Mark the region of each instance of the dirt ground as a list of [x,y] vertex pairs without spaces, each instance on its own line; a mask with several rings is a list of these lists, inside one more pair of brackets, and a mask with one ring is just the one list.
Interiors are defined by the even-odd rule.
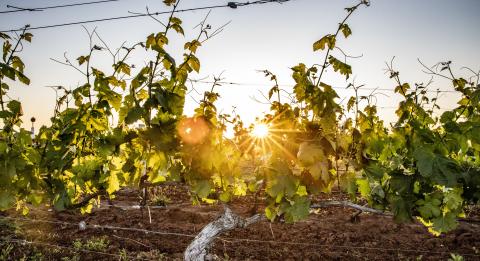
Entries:
[[[201,228],[219,216],[224,208],[220,205],[210,205],[192,206],[189,195],[184,188],[171,186],[160,189],[153,198],[155,203],[168,202],[167,207],[152,207],[149,214],[147,209],[123,209],[117,206],[138,205],[138,191],[124,190],[112,203],[118,207],[104,206],[93,210],[92,214],[82,215],[77,212],[55,212],[46,208],[34,208],[26,217],[14,212],[0,213],[0,260],[94,260],[181,260],[185,249]],[[463,223],[454,231],[439,237],[433,237],[420,223],[404,224],[396,224],[388,217],[362,213],[357,220],[352,218],[356,211],[339,207],[330,207],[311,214],[306,220],[293,224],[261,222],[244,229],[237,229],[223,235],[215,241],[212,252],[222,260],[448,260],[452,253],[460,255],[466,260],[480,260],[480,224]],[[235,213],[248,217],[253,205],[251,198],[235,199],[230,205]],[[340,194],[333,194],[332,199],[341,199]],[[79,226],[83,220],[85,227]]]

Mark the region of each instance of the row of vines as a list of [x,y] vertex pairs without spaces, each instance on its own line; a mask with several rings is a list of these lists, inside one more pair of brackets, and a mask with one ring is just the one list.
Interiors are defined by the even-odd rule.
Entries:
[[[174,15],[179,1],[165,0],[172,10],[162,32],[149,35],[146,40],[112,54],[112,68],[94,68],[90,62],[93,55],[112,50],[92,43],[88,53],[69,63],[85,76],[85,83],[72,91],[61,87],[50,126],[42,126],[35,135],[22,128],[22,104],[8,97],[9,85],[15,80],[27,85],[31,82],[24,74],[24,64],[19,56],[20,47],[33,39],[27,28],[17,38],[1,33],[3,49],[0,65],[0,96],[2,128],[0,134],[0,210],[14,208],[27,214],[29,205],[48,204],[59,210],[78,208],[88,213],[102,197],[113,197],[123,187],[143,188],[168,182],[184,183],[189,186],[194,203],[228,202],[236,197],[265,192],[265,216],[272,221],[280,218],[290,223],[305,218],[309,213],[312,195],[329,193],[335,185],[349,195],[352,201],[367,200],[370,207],[393,213],[395,221],[404,222],[419,219],[435,234],[446,232],[455,228],[466,207],[480,201],[480,99],[479,74],[463,78],[455,76],[450,62],[442,63],[430,73],[448,79],[461,97],[456,108],[449,110],[440,110],[436,97],[429,96],[428,86],[421,84],[412,85],[401,80],[399,72],[390,64],[388,70],[396,93],[403,97],[396,110],[397,122],[388,126],[379,118],[376,107],[368,97],[358,95],[358,86],[350,85],[357,95],[350,98],[346,106],[340,106],[336,91],[324,80],[327,73],[343,75],[348,83],[352,70],[345,57],[337,56],[337,40],[348,37],[353,33],[347,22],[349,17],[361,7],[370,4],[364,0],[346,10],[347,15],[336,30],[314,43],[313,50],[324,56],[318,65],[308,66],[301,63],[292,68],[292,76],[296,84],[290,91],[295,101],[282,102],[276,75],[268,71],[264,72],[274,85],[268,94],[272,111],[258,120],[268,126],[270,133],[267,138],[256,138],[251,135],[252,126],[245,126],[239,117],[218,113],[214,104],[220,97],[216,82],[204,95],[192,117],[186,117],[183,113],[189,74],[200,70],[200,62],[196,55],[213,30],[204,20],[200,25],[197,38],[185,42],[183,59],[174,59],[166,50],[171,33],[183,35],[182,21]],[[128,58],[140,51],[154,55],[140,67],[128,63]],[[235,138],[226,138],[224,134],[228,125],[234,126]]]

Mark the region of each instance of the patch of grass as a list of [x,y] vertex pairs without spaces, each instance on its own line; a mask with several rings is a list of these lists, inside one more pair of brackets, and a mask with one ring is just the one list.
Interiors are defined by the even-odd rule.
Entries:
[[5,219],[0,217],[0,235],[7,235],[16,234],[20,232],[20,227],[15,223],[8,219]]
[[451,257],[447,260],[450,261],[464,261],[464,260],[463,256],[453,253],[451,253],[450,256]]
[[29,256],[25,255],[20,259],[18,260],[24,261],[22,260],[29,261],[41,261],[46,260],[42,252],[35,247],[34,247],[30,254],[28,255]]
[[0,244],[1,249],[2,249],[0,253],[0,261],[2,261],[7,260],[14,247],[13,244],[7,243],[3,244]]
[[106,235],[101,237],[93,237],[88,240],[84,243],[80,240],[76,240],[73,242],[73,246],[76,251],[80,251],[84,250],[95,251],[103,252],[106,251],[110,243]]
[[118,255],[120,256],[119,259],[119,261],[128,261],[129,259],[128,253],[126,249],[122,249],[120,250]]
[[172,200],[161,190],[157,191],[152,191],[151,196],[151,200],[150,198],[151,205],[160,206],[165,206],[168,204],[172,203]]
[[144,259],[161,260],[167,260],[167,256],[163,253],[162,253],[158,250],[155,249],[147,252],[138,252],[136,256],[137,259]]

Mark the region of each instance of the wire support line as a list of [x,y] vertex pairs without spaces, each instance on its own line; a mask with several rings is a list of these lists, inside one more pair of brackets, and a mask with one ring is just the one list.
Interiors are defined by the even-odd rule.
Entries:
[[[44,242],[36,241],[31,241],[23,239],[16,239],[0,238],[0,241],[6,242],[15,243],[22,245],[28,244],[32,245],[36,245],[48,247],[67,249],[71,251],[72,252],[76,252],[81,251],[81,252],[94,254],[107,256],[119,258],[119,260],[123,260],[124,256],[119,255],[100,251],[97,251],[85,249],[82,248],[78,249],[71,247],[48,243]],[[150,260],[152,259],[148,259],[131,256],[125,256],[132,259],[133,260]]]
[[[239,2],[229,2],[228,4],[207,6],[182,9],[171,11],[166,11],[156,12],[145,14],[137,14],[97,19],[80,21],[65,23],[49,25],[33,27],[30,26],[26,26],[29,31],[42,29],[53,28],[75,25],[85,24],[97,22],[101,22],[119,20],[134,18],[152,16],[156,16],[164,14],[179,13],[185,12],[205,10],[209,10],[221,8],[229,8],[236,9],[237,7],[241,7],[251,5],[256,5],[270,3],[282,3],[291,0],[265,0],[265,1]],[[17,29],[12,29],[0,31],[3,33],[23,31],[26,28],[24,27]]]
[[[285,245],[306,246],[311,246],[327,248],[335,248],[365,250],[389,251],[404,252],[413,252],[418,253],[431,254],[450,255],[451,252],[443,251],[434,251],[413,249],[399,248],[388,248],[376,247],[356,246],[334,245],[323,244],[315,243],[291,242],[287,241],[263,240],[252,239],[238,238],[227,238],[219,237],[219,239],[223,239],[227,242],[231,241],[234,242],[241,242],[258,243],[281,244]],[[480,254],[475,254],[461,253],[462,256],[480,257]]]
[[[359,250],[393,251],[400,252],[408,252],[430,254],[448,255],[452,252],[442,251],[435,251],[414,249],[402,248],[388,248],[378,247],[356,246],[336,245],[332,245],[316,243],[297,242],[287,241],[265,240],[242,238],[218,237],[217,239],[228,243],[239,242],[256,243],[273,244],[277,244],[295,246],[310,246],[328,248],[354,249]],[[86,228],[133,231],[136,232],[141,232],[146,234],[150,234],[171,235],[195,238],[197,235],[183,233],[171,232],[156,231],[144,229],[133,228],[129,228],[105,225],[88,225],[87,223]],[[68,225],[79,226],[79,224],[68,222],[23,218],[19,218],[0,216],[0,219],[21,220],[19,221],[36,222]],[[480,257],[480,254],[459,253],[461,256]]]
[[[217,81],[216,84],[232,85],[245,86],[250,86],[269,87],[273,87],[273,85],[264,84],[258,83],[251,83],[237,82],[221,81]],[[383,88],[362,87],[362,88],[357,89],[360,91],[364,90],[365,91],[384,91],[395,92],[395,89]],[[451,90],[426,90],[426,92],[433,93],[458,93],[457,91]],[[214,81],[196,80],[190,79],[189,81],[197,83],[210,84],[214,84],[215,82]],[[353,88],[338,86],[334,86],[331,88],[342,90],[354,90]],[[278,84],[279,87],[293,87],[296,85],[292,84]]]
[[153,230],[134,228],[121,227],[108,225],[91,224],[85,223],[75,223],[63,221],[54,221],[42,219],[20,218],[9,217],[5,217],[0,217],[0,219],[5,219],[23,221],[35,223],[43,223],[61,225],[72,226],[76,226],[80,229],[85,229],[89,228],[98,229],[119,230],[128,231],[141,232],[147,234],[152,234],[165,235],[174,236],[189,237],[194,238],[196,235],[175,232],[169,232]]
[[7,5],[7,8],[12,8],[16,10],[0,11],[0,14],[10,13],[23,12],[27,11],[30,12],[41,11],[51,9],[63,8],[70,7],[80,6],[97,4],[121,1],[119,0],[101,0],[97,1],[85,2],[71,4],[59,5],[52,6],[38,7],[31,8],[19,7],[11,5]]

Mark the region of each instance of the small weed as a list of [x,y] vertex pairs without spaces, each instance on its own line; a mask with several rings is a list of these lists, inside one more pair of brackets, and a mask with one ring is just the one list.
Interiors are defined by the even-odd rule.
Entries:
[[107,249],[109,242],[106,236],[104,237],[93,237],[88,240],[84,243],[81,239],[78,239],[74,240],[72,244],[74,249],[74,255],[71,257],[64,257],[60,260],[65,261],[78,261],[80,260],[81,252],[86,250],[89,251],[104,251]]
[[0,261],[2,261],[7,260],[14,247],[13,244],[7,243],[8,244],[0,245],[2,248],[2,249],[0,253]]
[[19,227],[16,223],[12,222],[9,220],[0,218],[0,231],[11,234],[16,234],[20,232],[20,228]]
[[119,252],[119,261],[127,261],[129,260],[128,253],[126,249],[121,249]]
[[171,203],[172,202],[170,198],[167,197],[165,193],[161,190],[159,191],[152,191],[151,195],[151,199],[150,201],[152,205],[159,206],[166,206],[166,205]]
[[450,254],[451,257],[447,260],[450,261],[464,261],[464,258],[460,255],[453,253]]
[[101,236],[103,237],[93,237],[86,242],[85,245],[84,245],[87,250],[96,251],[105,251],[110,243],[106,236]]
[[35,247],[32,247],[34,248],[27,251],[29,252],[28,254],[24,253],[22,257],[17,259],[12,259],[11,256],[8,260],[28,261],[41,261],[46,260],[42,252]]
[[80,252],[85,251],[83,250],[92,251],[105,252],[107,249],[110,242],[109,241],[106,236],[101,236],[103,237],[93,237],[88,240],[84,243],[79,239],[74,240],[72,244],[74,249],[75,255],[72,257],[66,257],[62,258],[62,261],[76,261],[80,260]]
[[147,252],[139,252],[136,257],[138,259],[146,259],[163,260],[167,260],[167,258],[165,254],[155,249]]
[[80,256],[77,254],[73,255],[75,256],[69,257],[63,257],[62,256],[61,261],[80,261]]
[[32,252],[29,256],[27,260],[36,261],[43,261],[44,259],[43,253],[41,252],[36,248],[34,248]]

